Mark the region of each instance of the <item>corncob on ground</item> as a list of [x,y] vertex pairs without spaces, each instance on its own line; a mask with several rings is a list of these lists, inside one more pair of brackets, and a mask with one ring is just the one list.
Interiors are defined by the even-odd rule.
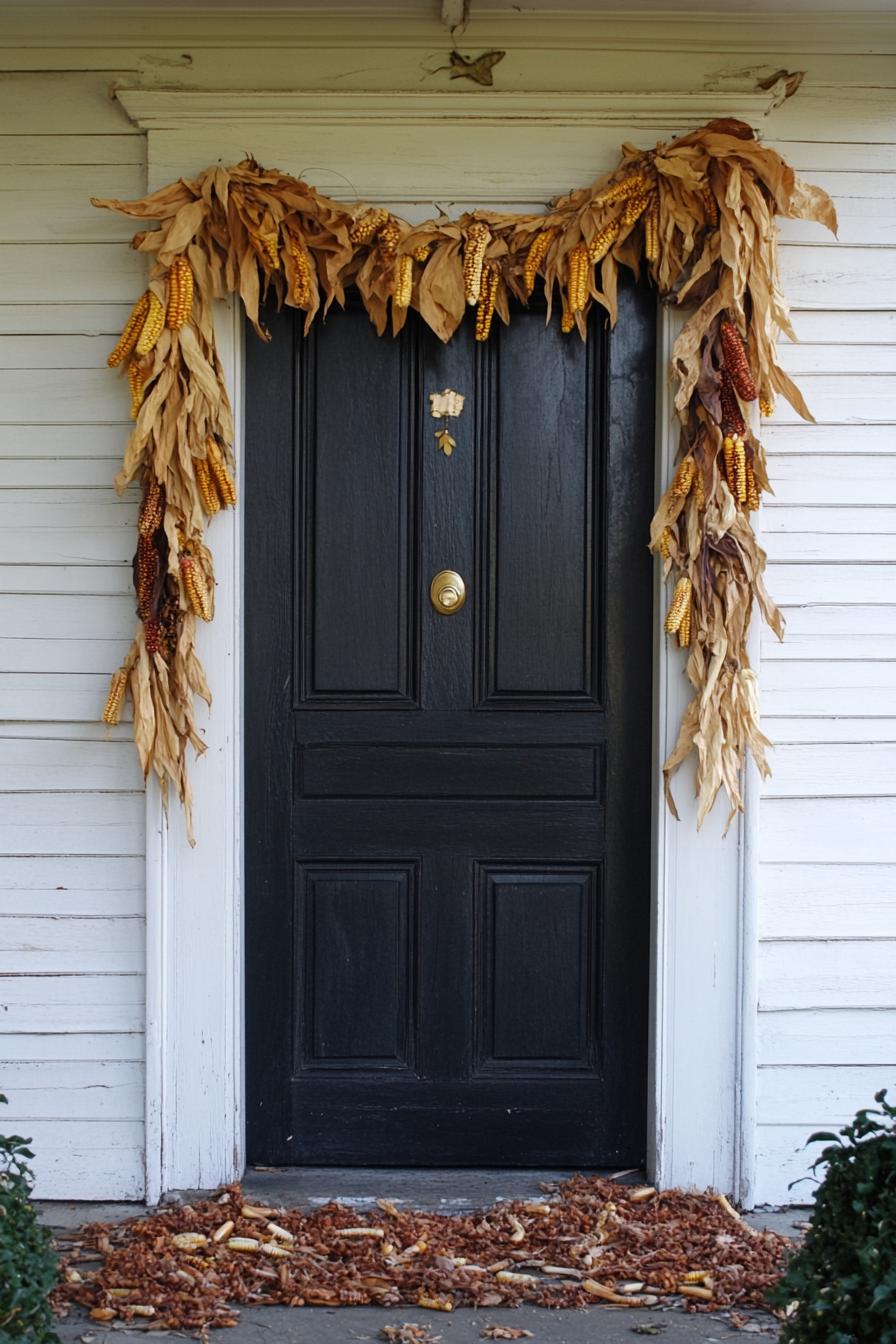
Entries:
[[483,265],[486,251],[491,238],[490,232],[487,225],[480,221],[474,221],[467,231],[464,245],[463,268],[464,289],[467,305],[474,305],[478,303],[481,289]]

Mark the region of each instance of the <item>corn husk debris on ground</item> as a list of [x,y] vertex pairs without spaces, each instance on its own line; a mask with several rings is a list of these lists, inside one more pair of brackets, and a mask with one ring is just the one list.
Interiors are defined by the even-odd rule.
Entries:
[[333,1203],[308,1212],[248,1205],[238,1185],[193,1205],[175,1206],[116,1226],[94,1225],[63,1244],[64,1280],[55,1297],[59,1309],[78,1302],[99,1322],[151,1321],[153,1328],[198,1330],[235,1324],[240,1304],[408,1306],[437,1313],[463,1306],[486,1308],[528,1303],[551,1307],[674,1305],[688,1312],[758,1306],[783,1269],[790,1243],[777,1233],[750,1228],[723,1197],[622,1185],[600,1177],[578,1176],[548,1190],[544,1200],[507,1202],[480,1212],[450,1215],[401,1209],[386,1199],[366,1213]]

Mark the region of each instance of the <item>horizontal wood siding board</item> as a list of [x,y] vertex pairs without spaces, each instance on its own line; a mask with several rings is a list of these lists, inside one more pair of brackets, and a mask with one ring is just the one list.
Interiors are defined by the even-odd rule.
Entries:
[[846,744],[791,744],[779,746],[775,753],[775,768],[773,776],[762,784],[763,795],[768,798],[791,797],[813,798],[821,794],[827,797],[896,796],[896,755],[891,744],[874,742]]
[[[109,676],[100,674],[20,673],[0,673],[0,719],[25,722],[94,723],[100,718],[109,688]],[[131,708],[129,703],[122,713],[122,721],[131,721]]]
[[144,801],[142,793],[9,793],[4,796],[0,810],[0,854],[10,854],[52,851],[59,854],[91,854],[138,855],[144,853]]
[[874,1066],[893,1071],[896,1058],[896,1009],[867,1010],[857,1009],[816,1009],[782,1012],[767,1011],[759,1014],[758,1039],[760,1065]]
[[760,910],[759,933],[765,939],[848,938],[890,938],[896,928],[896,865],[884,863],[782,863],[763,863],[759,870]]
[[784,1124],[814,1126],[818,1116],[824,1124],[841,1124],[851,1119],[859,1108],[874,1105],[874,1093],[891,1080],[879,1065],[849,1064],[851,1065],[762,1066],[759,1071],[758,1100],[759,1124]]
[[756,1132],[757,1179],[754,1198],[757,1205],[785,1205],[806,1206],[812,1204],[822,1173],[813,1176],[809,1169],[819,1154],[821,1145],[806,1146],[810,1133],[825,1127],[823,1123],[810,1125],[758,1125]]
[[760,1009],[786,1010],[812,1008],[893,1008],[893,970],[896,942],[878,939],[856,940],[789,940],[765,941],[760,944],[758,966]]
[[144,979],[141,973],[80,973],[27,975],[15,974],[0,975],[0,1000],[3,1032],[91,1032],[106,1031],[130,1033],[144,1030]]
[[20,1062],[51,1061],[75,1062],[80,1061],[99,1061],[143,1063],[145,1056],[143,1032],[83,1032],[5,1033],[0,1022],[0,1061]]
[[145,1173],[144,1164],[144,1126],[141,1120],[72,1119],[35,1120],[29,1117],[22,1126],[39,1156],[34,1164],[36,1177],[35,1198],[42,1199],[137,1201],[143,1197]]

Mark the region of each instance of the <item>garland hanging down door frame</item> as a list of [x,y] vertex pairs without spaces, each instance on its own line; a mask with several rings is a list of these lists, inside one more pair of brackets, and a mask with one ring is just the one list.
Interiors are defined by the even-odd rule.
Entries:
[[144,772],[175,786],[191,829],[187,746],[205,750],[194,719],[194,696],[212,700],[195,648],[195,622],[214,616],[214,572],[203,534],[209,517],[235,503],[232,413],[214,337],[212,301],[237,293],[256,330],[265,337],[258,310],[267,292],[306,313],[305,330],[355,285],[379,334],[401,331],[411,307],[446,342],[473,306],[476,340],[487,341],[495,318],[510,321],[509,298],[524,302],[542,282],[550,319],[558,307],[562,331],[585,338],[589,309],[599,303],[615,324],[618,270],[648,271],[662,302],[690,311],[671,353],[681,440],[677,469],[651,523],[649,546],[660,558],[671,591],[664,629],[687,653],[686,671],[694,693],[682,719],[678,741],[663,766],[666,798],[676,816],[669,779],[691,750],[697,753],[698,826],[724,786],[733,816],[744,807],[739,776],[749,749],[763,775],[769,772],[759,720],[758,688],[746,648],[753,601],[780,639],[785,623],[764,587],[765,554],[757,543],[750,519],[770,486],[753,403],[768,417],[779,394],[806,420],[813,419],[797,387],[776,362],[778,334],[793,335],[778,279],[776,216],[814,220],[836,231],[836,214],[827,193],[803,183],[776,152],[760,144],[747,124],[728,118],[646,151],[623,144],[620,165],[592,185],[558,197],[541,216],[477,211],[413,226],[384,209],[340,204],[292,176],[260,167],[251,157],[231,168],[211,167],[192,181],[181,179],[138,201],[94,200],[93,204],[160,224],[135,235],[132,245],[151,259],[150,277],[108,362],[128,374],[135,424],[115,486],[120,491],[138,477],[143,488],[134,570],[139,630],[121,668],[113,674],[103,720],[115,725],[127,694],[133,703],[135,740]]

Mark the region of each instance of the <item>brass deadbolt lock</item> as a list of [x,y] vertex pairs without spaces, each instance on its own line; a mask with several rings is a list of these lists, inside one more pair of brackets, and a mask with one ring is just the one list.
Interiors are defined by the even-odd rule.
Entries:
[[430,597],[434,608],[442,614],[455,614],[464,604],[466,596],[466,589],[463,579],[457,572],[445,569],[436,574],[432,580],[430,587]]

